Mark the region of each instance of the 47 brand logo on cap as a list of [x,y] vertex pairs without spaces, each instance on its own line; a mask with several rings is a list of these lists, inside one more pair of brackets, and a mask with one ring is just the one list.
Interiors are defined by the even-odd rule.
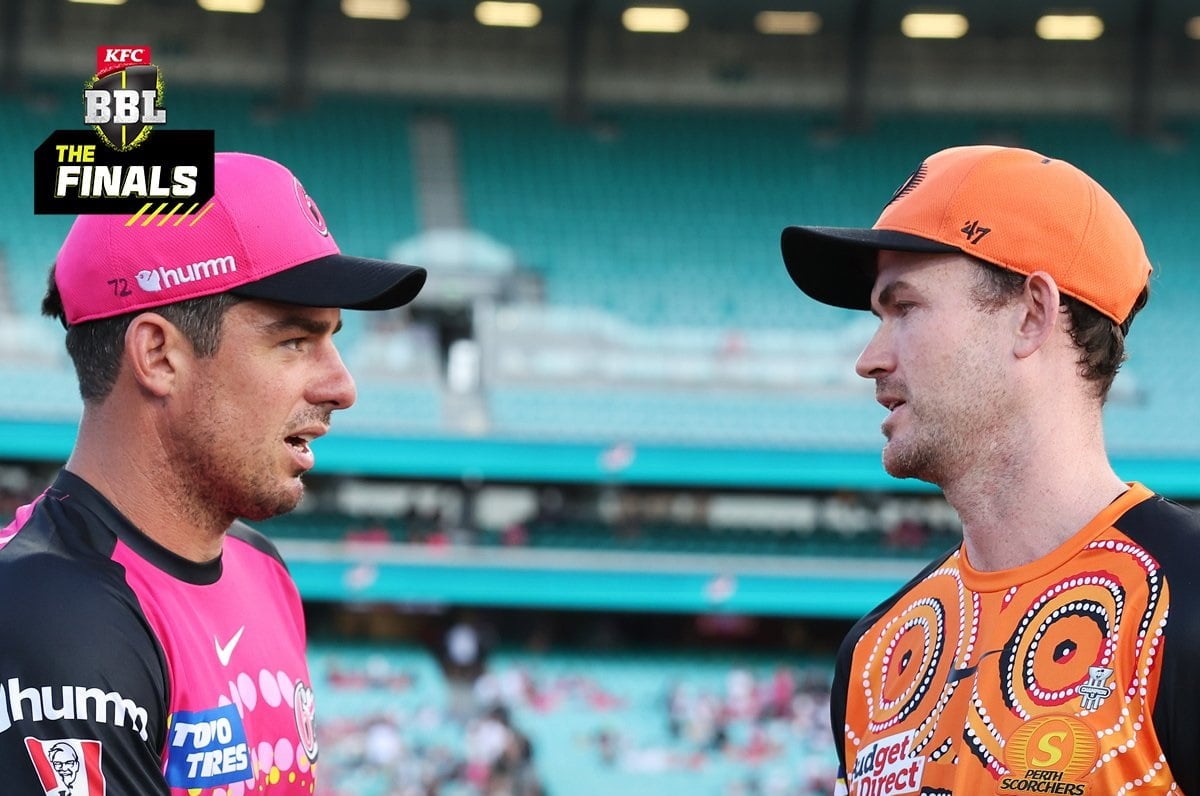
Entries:
[[169,116],[163,102],[164,84],[161,70],[152,61],[152,51],[149,45],[103,45],[96,48],[96,74],[84,83],[82,120],[91,130],[56,130],[34,153],[34,213],[115,214],[141,212],[157,218],[160,213],[187,215],[202,207],[212,195],[214,138],[212,130],[162,130]]

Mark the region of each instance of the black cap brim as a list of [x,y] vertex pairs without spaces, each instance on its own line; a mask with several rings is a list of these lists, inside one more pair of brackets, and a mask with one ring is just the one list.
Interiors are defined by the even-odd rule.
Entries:
[[295,266],[270,276],[234,288],[229,291],[239,296],[313,307],[335,307],[360,310],[387,310],[407,304],[415,298],[425,283],[427,272],[420,267],[371,259],[334,254]]
[[906,233],[887,230],[850,228],[789,226],[783,230],[781,242],[783,258],[789,274],[796,285],[813,299],[834,306],[859,310],[870,310],[870,300],[875,281],[879,250],[933,253],[949,253],[961,251],[955,247]]

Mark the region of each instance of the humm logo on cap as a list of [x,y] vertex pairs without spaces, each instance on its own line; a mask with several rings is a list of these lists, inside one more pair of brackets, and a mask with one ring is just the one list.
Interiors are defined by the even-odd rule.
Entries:
[[147,292],[158,292],[190,282],[201,281],[221,276],[237,271],[236,260],[231,254],[178,267],[161,266],[155,269],[143,269],[134,276],[138,287]]

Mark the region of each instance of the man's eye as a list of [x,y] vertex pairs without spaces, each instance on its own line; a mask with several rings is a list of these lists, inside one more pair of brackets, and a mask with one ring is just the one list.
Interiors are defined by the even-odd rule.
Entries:
[[298,351],[301,350],[305,342],[305,338],[293,338],[287,340],[282,343],[283,347]]

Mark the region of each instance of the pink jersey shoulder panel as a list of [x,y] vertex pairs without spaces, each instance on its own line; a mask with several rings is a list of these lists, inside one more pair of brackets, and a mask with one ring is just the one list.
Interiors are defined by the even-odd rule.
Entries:
[[12,521],[0,531],[0,549],[2,549],[11,541],[28,521],[38,503],[43,499],[45,491],[32,502],[18,508]]
[[273,557],[230,535],[225,542],[221,575],[215,583],[203,585],[185,582],[149,564],[126,546],[119,543],[112,558],[126,567],[127,579],[163,647],[168,662],[170,727],[163,755],[165,776],[175,796],[240,792],[283,796],[313,793],[318,750],[314,729],[315,704],[305,654],[305,629],[299,594],[285,568]]

